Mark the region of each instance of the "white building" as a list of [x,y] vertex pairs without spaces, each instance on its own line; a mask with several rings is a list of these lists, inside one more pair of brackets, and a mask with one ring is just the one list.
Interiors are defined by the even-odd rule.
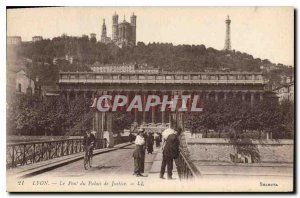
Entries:
[[41,36],[33,36],[32,38],[32,42],[42,41],[43,39],[43,37]]
[[91,69],[93,72],[102,73],[159,73],[159,69],[151,66],[134,64],[121,64],[103,65],[99,64],[101,63],[95,62],[91,68]]
[[34,94],[35,86],[34,81],[27,76],[26,72],[22,69],[16,73],[15,84],[15,86],[16,92],[21,93],[25,93]]
[[23,39],[19,36],[8,36],[7,39],[7,45],[17,45],[21,44],[22,40]]
[[279,87],[273,90],[275,93],[276,91],[276,93],[279,98],[279,102],[282,102],[283,100],[294,101],[294,82],[292,82],[287,84],[286,84]]

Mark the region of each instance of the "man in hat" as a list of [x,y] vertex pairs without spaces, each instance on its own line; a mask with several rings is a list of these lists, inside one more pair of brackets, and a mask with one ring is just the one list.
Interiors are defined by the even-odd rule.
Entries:
[[96,139],[94,134],[96,133],[96,132],[87,130],[85,135],[84,136],[83,141],[83,145],[87,153],[88,152],[90,156],[91,158],[93,154],[93,150],[95,146]]
[[168,179],[172,179],[173,161],[173,160],[178,158],[179,156],[179,141],[178,136],[182,130],[179,128],[174,129],[166,129],[163,133],[163,137],[165,140],[163,148],[163,157],[161,166],[160,177],[161,179],[165,179],[164,176],[165,170],[167,166]]
[[135,141],[135,149],[133,153],[134,163],[134,175],[138,176],[136,177],[143,176],[142,174],[144,165],[143,166],[145,156],[144,149],[145,143],[145,139],[143,135],[144,130],[143,129],[139,129]]

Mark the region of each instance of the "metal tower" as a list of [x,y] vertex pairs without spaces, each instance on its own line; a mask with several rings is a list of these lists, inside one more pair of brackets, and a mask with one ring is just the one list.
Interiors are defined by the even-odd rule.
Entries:
[[230,33],[230,25],[231,21],[228,15],[226,21],[225,19],[226,26],[226,30],[225,43],[224,50],[231,50],[231,46]]

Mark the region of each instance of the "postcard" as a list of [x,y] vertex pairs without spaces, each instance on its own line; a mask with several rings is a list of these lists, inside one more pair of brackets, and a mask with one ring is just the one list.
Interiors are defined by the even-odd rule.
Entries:
[[294,82],[295,78],[294,51],[294,7],[43,7],[17,8],[7,7],[6,121],[7,125],[6,154],[7,192],[294,192],[295,144],[295,125]]

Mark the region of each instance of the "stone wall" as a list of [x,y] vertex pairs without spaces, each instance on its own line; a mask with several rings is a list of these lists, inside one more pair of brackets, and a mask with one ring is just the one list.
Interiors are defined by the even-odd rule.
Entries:
[[[230,154],[236,154],[232,144],[226,139],[212,138],[187,138],[186,141],[187,141],[188,149],[190,154],[191,160],[195,161],[212,162],[225,162],[232,163],[230,158]],[[279,141],[271,140],[266,141],[253,141],[253,144],[257,146],[259,153],[261,157],[261,163],[293,163],[293,157],[294,145],[293,140],[277,140]]]

